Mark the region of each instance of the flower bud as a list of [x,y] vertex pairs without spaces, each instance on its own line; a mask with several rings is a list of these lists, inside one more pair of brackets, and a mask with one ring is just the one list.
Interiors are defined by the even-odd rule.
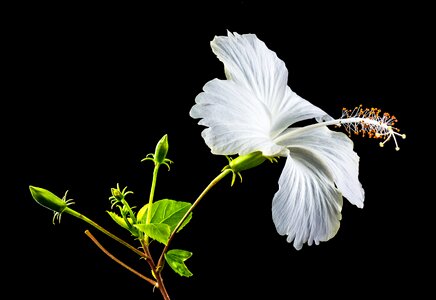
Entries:
[[117,189],[115,188],[111,188],[111,193],[114,198],[119,201],[121,201],[124,197],[124,196],[118,188]]
[[47,208],[59,213],[62,213],[68,205],[66,202],[51,192],[45,189],[37,187],[31,186],[29,186],[30,191],[32,196],[37,203]]
[[165,161],[169,146],[168,141],[168,137],[166,133],[160,140],[157,144],[155,150],[154,159],[157,164],[163,164],[167,161]]
[[264,162],[267,158],[261,154],[263,153],[259,151],[258,151],[245,155],[239,156],[231,161],[229,165],[230,168],[236,173],[253,168],[259,165]]

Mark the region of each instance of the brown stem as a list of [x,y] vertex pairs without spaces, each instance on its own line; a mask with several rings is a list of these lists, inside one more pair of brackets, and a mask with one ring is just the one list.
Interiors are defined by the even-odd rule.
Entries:
[[107,230],[90,219],[74,210],[70,209],[71,208],[65,208],[64,212],[76,217],[86,222],[102,232],[113,239],[142,257],[147,258],[143,253],[120,238],[116,236]]
[[98,247],[103,252],[113,260],[131,272],[143,279],[151,284],[156,287],[158,284],[157,282],[145,276],[127,265],[121,261],[105,249],[90,232],[89,230],[86,230],[85,233]]
[[163,281],[163,278],[161,272],[157,269],[153,259],[152,258],[148,245],[144,242],[142,242],[142,246],[144,250],[144,254],[148,257],[147,261],[157,281],[157,286],[161,293],[164,299],[165,300],[170,300],[170,298]]

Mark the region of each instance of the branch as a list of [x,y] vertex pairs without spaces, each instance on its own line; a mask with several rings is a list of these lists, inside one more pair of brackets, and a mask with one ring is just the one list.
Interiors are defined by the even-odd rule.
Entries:
[[89,230],[86,230],[85,233],[103,252],[113,260],[131,272],[143,279],[151,284],[156,287],[158,287],[158,286],[157,282],[145,276],[127,265],[118,259],[105,249],[90,232]]

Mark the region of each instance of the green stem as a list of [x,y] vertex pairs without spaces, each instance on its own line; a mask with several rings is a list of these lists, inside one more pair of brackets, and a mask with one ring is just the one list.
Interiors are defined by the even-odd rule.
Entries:
[[149,206],[147,214],[146,223],[147,224],[149,224],[151,220],[151,207],[153,202],[154,196],[155,191],[156,187],[157,176],[160,164],[155,164],[154,170],[153,173],[152,183],[150,192],[149,201]]
[[63,212],[67,213],[84,221],[91,225],[108,236],[134,252],[144,258],[149,259],[149,257],[142,252],[137,249],[120,238],[116,236],[93,221],[82,214],[81,214],[74,210],[68,207],[66,207]]
[[167,244],[164,248],[158,261],[158,263],[156,268],[159,272],[160,271],[163,265],[165,252],[166,254],[167,250],[168,252],[169,246],[175,235],[178,230],[183,223],[189,215],[198,204],[201,200],[217,183],[221,181],[224,177],[233,172],[231,169],[227,169],[223,171],[215,178],[209,184],[198,197],[192,205],[189,210],[188,210],[172,232],[170,236]]
[[[121,199],[123,200],[121,201],[124,206],[127,207],[129,214],[130,218],[132,219],[132,223],[135,224],[137,223],[137,220],[135,215],[131,208],[125,199]],[[127,220],[125,216],[124,218],[127,224],[130,224]]]
[[[156,188],[157,176],[160,165],[159,163],[155,163],[155,167],[154,168],[152,182],[149,198],[148,209],[147,211],[146,224],[150,224],[152,212],[152,208],[155,190]],[[149,239],[148,236],[145,236],[145,244],[147,245],[149,244],[148,239]]]

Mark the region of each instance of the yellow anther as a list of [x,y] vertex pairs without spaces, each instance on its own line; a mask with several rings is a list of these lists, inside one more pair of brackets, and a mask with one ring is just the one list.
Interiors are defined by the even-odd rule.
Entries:
[[391,139],[395,142],[396,150],[399,150],[397,142],[396,136],[401,136],[404,140],[405,134],[399,135],[399,129],[393,126],[398,122],[395,116],[385,112],[381,115],[381,110],[375,107],[368,108],[364,108],[360,105],[352,110],[350,109],[342,109],[341,124],[349,135],[353,133],[362,135],[363,137],[376,138],[382,138],[385,140],[379,144],[382,148],[386,142]]

